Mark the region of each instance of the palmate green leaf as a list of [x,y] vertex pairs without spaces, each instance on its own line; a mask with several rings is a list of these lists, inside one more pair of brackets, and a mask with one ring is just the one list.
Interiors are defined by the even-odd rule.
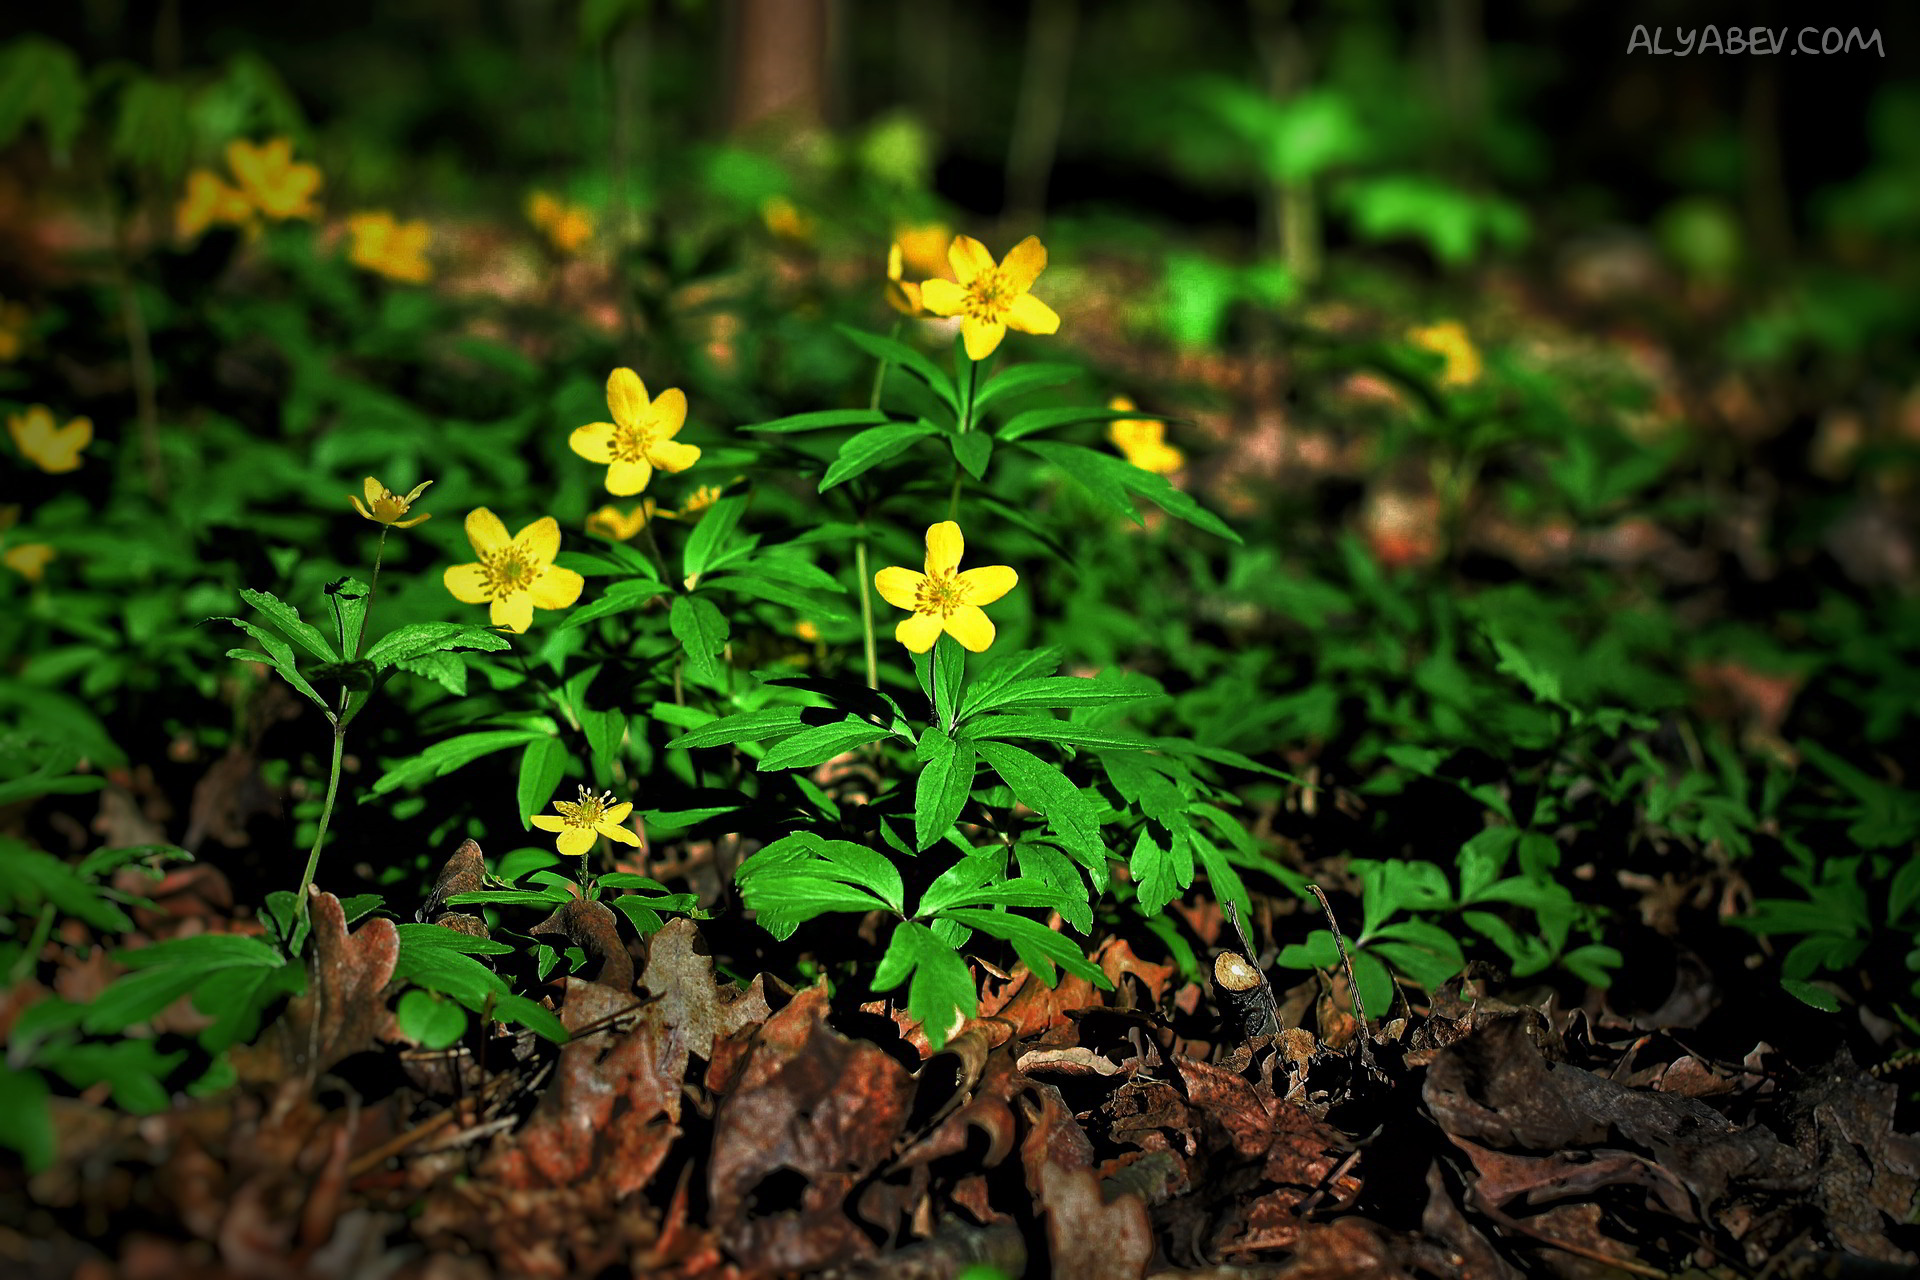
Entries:
[[1045,441],[1027,441],[1021,446],[1059,468],[1110,509],[1144,527],[1144,521],[1128,494],[1143,495],[1174,517],[1236,544],[1244,543],[1239,534],[1164,477],[1142,469],[1120,458],[1076,445]]
[[366,651],[363,658],[377,669],[400,665],[433,653],[458,650],[503,651],[511,647],[505,637],[490,628],[476,624],[435,621],[402,625],[384,636]]
[[892,731],[857,718],[850,717],[839,722],[808,727],[770,747],[757,766],[757,771],[813,767],[862,745],[892,736]]
[[765,433],[791,433],[856,426],[870,426],[883,424],[889,421],[888,414],[877,410],[857,409],[830,409],[800,413],[741,427],[742,431]]
[[497,729],[465,734],[431,745],[416,756],[392,767],[370,788],[370,795],[377,796],[403,786],[414,786],[447,774],[488,754],[552,737],[554,729]]
[[920,1021],[930,1044],[937,1051],[944,1047],[949,1033],[961,1017],[972,1017],[978,1012],[978,998],[971,972],[964,959],[929,928],[910,920],[897,923],[887,950],[873,976],[872,989],[876,992],[892,990],[911,977],[907,1005],[909,1015]]
[[261,645],[265,655],[251,651],[235,649],[227,651],[227,656],[245,661],[263,661],[270,666],[294,689],[324,709],[331,711],[331,707],[318,693],[299,670],[291,646],[276,634],[245,620],[229,617],[210,619],[229,622],[239,627]]
[[1148,915],[1156,915],[1192,883],[1193,867],[1191,856],[1177,838],[1170,840],[1168,848],[1161,847],[1144,824],[1138,834],[1129,862],[1129,872],[1136,886],[1139,910]]
[[981,739],[974,744],[982,757],[1013,790],[1016,800],[1046,817],[1064,846],[1097,875],[1104,874],[1106,851],[1099,838],[1099,824],[1096,809],[1059,768],[1018,747],[1002,742]]
[[65,915],[84,922],[110,935],[132,930],[133,923],[120,908],[100,895],[97,885],[82,876],[68,863],[11,837],[0,837],[0,910],[23,913],[36,910],[43,901]]
[[563,742],[556,737],[541,737],[528,743],[522,756],[517,783],[517,799],[523,830],[530,829],[530,817],[546,808],[567,770],[569,754]]
[[[201,934],[114,953],[117,961],[132,970],[91,1000],[80,1024],[85,1031],[98,1034],[116,1034],[148,1021],[182,996],[199,990],[222,975],[236,969],[278,970],[286,966],[284,955],[259,938],[228,934]],[[228,1005],[201,1008],[216,1018],[214,1024],[201,1032],[202,1040],[220,1037],[227,1022],[257,1017],[258,1010]]]
[[317,628],[303,620],[295,607],[266,592],[244,587],[238,592],[245,601],[267,617],[287,636],[324,662],[339,663],[342,656]]
[[1075,943],[1042,924],[1016,914],[973,908],[955,907],[946,909],[942,914],[980,931],[1012,943],[1021,960],[1051,988],[1057,981],[1056,965],[1104,990],[1112,990],[1112,983],[1098,966],[1090,962]]
[[[1020,842],[1014,847],[1021,878],[1038,881],[1057,894],[1058,910],[1067,924],[1085,936],[1091,933],[1093,919],[1091,904],[1079,864],[1054,845],[1041,840],[1027,839]],[[1094,877],[1094,890],[1104,892],[1108,884],[1104,855],[1100,861],[1100,875]]]
[[976,740],[999,739],[1025,739],[1068,744],[1099,750],[1140,750],[1149,745],[1146,740],[1132,735],[1085,726],[1044,715],[1020,715],[993,713],[969,720],[962,730],[963,736]]
[[822,493],[861,474],[903,452],[921,438],[941,434],[943,428],[923,419],[912,422],[887,424],[863,431],[843,443],[835,459],[820,481],[818,491]]
[[962,706],[963,718],[981,709],[981,701],[1015,682],[1051,676],[1058,668],[1064,653],[1058,646],[1049,645],[1030,650],[1005,650],[988,659],[975,673],[969,684],[968,695]]
[[1001,370],[977,389],[973,406],[976,422],[987,408],[1002,398],[1019,395],[1039,388],[1062,385],[1080,378],[1084,372],[1079,366],[1070,364],[1037,362],[1011,366]]
[[698,596],[680,595],[674,598],[669,617],[669,626],[684,650],[689,674],[697,680],[712,684],[719,680],[721,667],[717,659],[730,635],[726,618],[712,602]]
[[395,664],[396,668],[438,684],[457,697],[465,696],[467,688],[467,665],[453,654],[445,652],[432,652],[413,658],[400,660]]
[[956,820],[970,793],[975,770],[975,751],[972,743],[951,737],[935,726],[928,726],[918,743],[917,754],[921,764],[915,791],[915,848],[924,850],[945,836]]
[[878,360],[904,368],[925,383],[946,406],[957,414],[959,399],[951,378],[919,351],[900,342],[862,331],[843,324],[835,324],[834,328],[841,336]]
[[799,924],[825,913],[839,911],[862,913],[880,908],[903,913],[904,890],[899,871],[882,853],[848,841],[828,840],[806,831],[780,839],[752,855],[735,871],[744,905],[756,912],[760,924],[777,938],[789,938]]

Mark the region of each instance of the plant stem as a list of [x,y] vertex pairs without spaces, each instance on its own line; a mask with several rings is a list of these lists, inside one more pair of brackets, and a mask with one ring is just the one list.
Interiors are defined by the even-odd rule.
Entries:
[[333,742],[328,786],[314,842],[308,858],[297,894],[296,919],[302,921],[307,918],[309,890],[314,880],[320,855],[326,836],[337,793],[341,772],[345,725],[338,717],[331,717],[333,724]]
[[[882,359],[877,366],[870,394],[869,410],[878,411],[886,376],[891,367],[892,362]],[[890,339],[897,341],[903,325],[904,320],[896,320],[889,334]]]
[[856,543],[856,571],[859,582],[866,676],[868,688],[878,690],[877,659],[867,544],[864,524],[859,539]]
[[366,603],[362,616],[360,631],[356,637],[352,652],[347,655],[347,662],[356,661],[366,636],[377,591],[377,586],[384,555],[384,544],[390,527],[383,524],[380,531]]
[[120,288],[123,320],[128,342],[131,376],[134,385],[142,462],[151,496],[157,501],[164,501],[167,491],[167,480],[158,442],[156,380],[149,334],[132,280],[124,267]]

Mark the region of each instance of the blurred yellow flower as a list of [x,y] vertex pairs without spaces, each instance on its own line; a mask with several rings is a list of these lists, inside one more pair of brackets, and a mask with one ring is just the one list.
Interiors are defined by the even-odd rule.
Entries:
[[[1117,419],[1110,422],[1108,431],[1109,439],[1116,445],[1131,464],[1143,470],[1163,475],[1178,471],[1184,464],[1184,455],[1179,449],[1165,443],[1165,423],[1155,419]],[[1113,396],[1107,408],[1118,411],[1130,411],[1136,407],[1127,396]]]
[[718,501],[724,491],[721,485],[704,485],[697,488],[687,499],[678,513],[662,513],[663,516],[697,522],[712,505]]
[[907,316],[918,315],[923,309],[920,285],[904,279],[903,251],[901,245],[895,241],[890,247],[888,258],[886,295],[888,303],[896,310]]
[[532,224],[543,233],[556,252],[569,256],[578,254],[593,237],[594,227],[591,215],[584,206],[570,205],[547,191],[536,191],[528,197],[527,214]]
[[431,278],[432,270],[424,255],[430,230],[424,219],[398,223],[389,211],[379,210],[354,214],[346,220],[352,240],[348,257],[356,265],[395,280],[411,283],[424,283]]
[[554,565],[561,540],[557,521],[550,516],[539,519],[509,538],[502,522],[487,508],[478,508],[469,514],[464,525],[478,561],[445,569],[443,584],[461,603],[490,605],[490,624],[523,634],[531,624],[533,608],[562,609],[576,603],[585,583],[580,573]]
[[817,625],[810,620],[803,619],[796,623],[793,629],[793,634],[803,641],[810,643],[817,643],[821,638],[821,634]]
[[188,174],[186,192],[175,208],[175,228],[178,239],[189,240],[196,238],[212,225],[219,224],[247,227],[253,224],[255,216],[253,207],[241,191],[227,184],[210,169],[196,168]]
[[684,425],[688,405],[682,391],[671,387],[650,402],[641,378],[630,368],[618,368],[608,378],[607,395],[613,423],[592,423],[573,430],[568,443],[574,452],[589,461],[609,465],[605,488],[616,496],[631,496],[645,490],[656,467],[670,473],[682,472],[699,460],[700,448],[673,440]]
[[359,496],[348,495],[350,502],[363,518],[396,528],[411,528],[431,518],[429,513],[411,519],[400,519],[408,513],[411,505],[433,481],[423,481],[403,497],[395,494],[379,483],[375,477],[367,476],[364,482],[365,505]]
[[54,548],[46,544],[26,543],[9,546],[0,553],[0,564],[24,577],[30,582],[38,583],[42,580],[46,565],[58,555]]
[[1480,378],[1483,368],[1481,356],[1461,324],[1453,320],[1445,320],[1432,325],[1410,329],[1405,337],[1414,346],[1443,356],[1445,361],[1441,382],[1443,386],[1457,387],[1471,385]]
[[622,825],[633,810],[632,802],[613,803],[612,793],[593,794],[586,786],[579,786],[576,801],[553,801],[558,815],[536,815],[531,818],[532,825],[541,830],[558,833],[556,846],[559,853],[568,856],[583,856],[592,849],[597,836],[605,836],[616,841],[636,847],[642,843],[636,834]]
[[958,566],[964,552],[963,534],[956,522],[944,521],[927,528],[924,573],[898,566],[881,569],[874,577],[876,591],[889,604],[912,612],[896,626],[895,638],[917,655],[931,648],[942,631],[953,636],[964,648],[976,653],[986,650],[995,639],[995,627],[980,607],[1002,598],[1018,581],[1016,572],[1008,566],[987,566],[960,572]]
[[254,209],[273,220],[316,217],[319,212],[312,199],[321,184],[322,175],[316,166],[292,161],[292,140],[281,135],[257,146],[245,140],[236,139],[228,143],[225,154],[241,192]]
[[893,241],[901,248],[905,268],[921,277],[945,276],[949,272],[948,251],[953,239],[951,229],[944,224],[932,223],[898,228]]
[[0,303],[0,363],[10,362],[20,355],[31,320],[31,313],[25,305],[20,303]]
[[62,427],[56,427],[52,412],[47,406],[35,404],[23,414],[11,414],[8,418],[9,431],[20,453],[46,473],[62,473],[76,470],[81,464],[80,454],[93,439],[93,425],[88,417],[77,417]]
[[772,196],[761,204],[761,214],[763,222],[769,231],[777,237],[799,243],[807,243],[813,239],[816,229],[815,220],[801,212],[790,200],[783,196]]
[[642,531],[655,518],[673,518],[673,512],[659,511],[655,499],[649,497],[625,514],[609,503],[587,516],[584,526],[587,532],[615,541],[626,541]]
[[1010,251],[998,266],[984,244],[964,234],[953,239],[948,256],[958,282],[930,278],[920,285],[923,307],[937,316],[963,316],[962,335],[966,352],[973,361],[983,361],[998,348],[1008,328],[1043,336],[1058,331],[1060,317],[1028,291],[1047,264],[1046,250],[1037,237],[1029,236]]

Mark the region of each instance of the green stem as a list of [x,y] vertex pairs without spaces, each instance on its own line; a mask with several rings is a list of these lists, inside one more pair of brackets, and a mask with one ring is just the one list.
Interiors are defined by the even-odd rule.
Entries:
[[40,953],[49,938],[56,912],[54,904],[48,902],[43,904],[28,942],[9,973],[9,983],[19,984],[33,973]]
[[365,608],[363,612],[360,629],[353,646],[353,651],[347,655],[347,660],[351,662],[357,659],[368,630],[377,591],[377,586],[384,555],[384,544],[390,527],[383,524],[380,531]]
[[[891,367],[892,362],[882,359],[877,366],[870,394],[869,409],[873,411],[878,410],[886,376]],[[896,320],[889,335],[890,339],[897,341],[904,321]]]
[[296,918],[304,922],[307,917],[309,890],[314,880],[320,855],[326,836],[337,794],[341,772],[345,725],[336,717],[332,717],[334,728],[329,780],[317,831],[297,894]]
[[876,646],[866,532],[863,523],[859,539],[856,543],[856,571],[859,582],[867,686],[871,689],[878,690]]

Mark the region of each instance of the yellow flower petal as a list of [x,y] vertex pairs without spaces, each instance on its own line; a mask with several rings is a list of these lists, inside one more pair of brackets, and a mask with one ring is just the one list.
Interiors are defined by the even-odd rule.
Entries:
[[964,553],[964,539],[958,524],[952,521],[942,521],[929,527],[926,532],[926,574],[931,577],[945,577],[954,573]]
[[970,316],[963,322],[963,342],[969,358],[978,364],[990,357],[1000,344],[1006,331],[1006,325],[996,321],[982,321]]
[[961,314],[965,307],[967,294],[957,283],[940,278],[925,280],[920,286],[920,304],[927,311],[937,316],[948,317]]
[[979,653],[985,651],[993,642],[996,633],[994,625],[981,609],[971,604],[964,604],[957,607],[951,615],[944,620],[944,630],[970,652]]
[[572,451],[588,461],[603,465],[611,463],[613,459],[612,448],[616,427],[609,423],[593,423],[576,428],[569,436],[569,445]]
[[514,541],[526,550],[531,561],[539,565],[551,565],[559,550],[561,538],[558,523],[554,517],[548,516],[535,521],[521,529],[515,536]]
[[595,826],[594,830],[601,835],[618,842],[637,847],[641,844],[639,837],[629,829],[613,821],[610,817]]
[[577,601],[583,590],[584,579],[578,572],[558,566],[551,566],[530,585],[529,592],[534,607],[554,610],[568,608]]
[[684,392],[678,388],[667,388],[653,401],[651,407],[651,428],[653,437],[660,440],[671,440],[683,427],[687,414],[688,404]]
[[1001,271],[1005,281],[1014,291],[1023,293],[1030,288],[1047,264],[1047,251],[1039,239],[1030,235],[1009,251],[1001,265]]
[[698,446],[670,440],[656,442],[649,451],[650,460],[661,469],[671,473],[678,473],[686,470],[696,463],[702,453]]
[[982,242],[965,235],[957,235],[949,248],[948,258],[959,284],[964,287],[970,285],[980,274],[995,270],[994,259]]
[[956,580],[965,588],[965,598],[970,605],[978,606],[992,603],[1003,597],[1018,584],[1017,572],[1008,566],[996,565],[979,567],[959,573]]
[[648,396],[642,381],[633,369],[622,367],[613,371],[607,382],[607,393],[610,412],[618,425],[631,428],[640,424],[649,404]]
[[634,806],[631,801],[616,803],[603,813],[603,821],[616,825],[623,824],[632,812]]
[[643,460],[633,461],[615,461],[609,468],[605,484],[608,491],[615,496],[630,496],[643,492],[650,480],[653,468],[650,463]]
[[592,848],[595,842],[595,833],[587,828],[570,826],[559,834],[557,842],[557,851],[566,856],[581,856],[587,854]]
[[564,819],[556,815],[550,815],[542,814],[531,817],[530,821],[532,826],[538,829],[551,832],[561,832],[567,825]]
[[361,516],[372,521],[376,518],[362,502],[360,497],[349,494],[348,497],[350,502]]
[[530,594],[522,589],[492,600],[490,606],[490,621],[493,626],[505,628],[517,634],[523,634],[532,623],[533,603]]
[[487,603],[491,597],[488,577],[479,562],[448,567],[443,573],[443,582],[447,590],[461,603],[470,604]]
[[919,591],[927,576],[908,568],[895,566],[882,569],[875,575],[874,584],[876,591],[886,603],[895,607],[910,610],[915,608]]
[[1027,292],[1014,299],[1007,313],[1007,326],[1021,332],[1038,335],[1049,335],[1057,332],[1060,324],[1060,318],[1048,305]]
[[925,652],[932,647],[942,630],[941,619],[936,615],[913,613],[896,625],[895,638],[911,652],[916,654]]
[[491,510],[483,507],[471,511],[465,521],[465,531],[476,554],[484,558],[504,550],[511,542],[504,525]]
[[366,502],[370,508],[387,492],[384,486],[373,476],[369,476],[364,479],[363,491]]

